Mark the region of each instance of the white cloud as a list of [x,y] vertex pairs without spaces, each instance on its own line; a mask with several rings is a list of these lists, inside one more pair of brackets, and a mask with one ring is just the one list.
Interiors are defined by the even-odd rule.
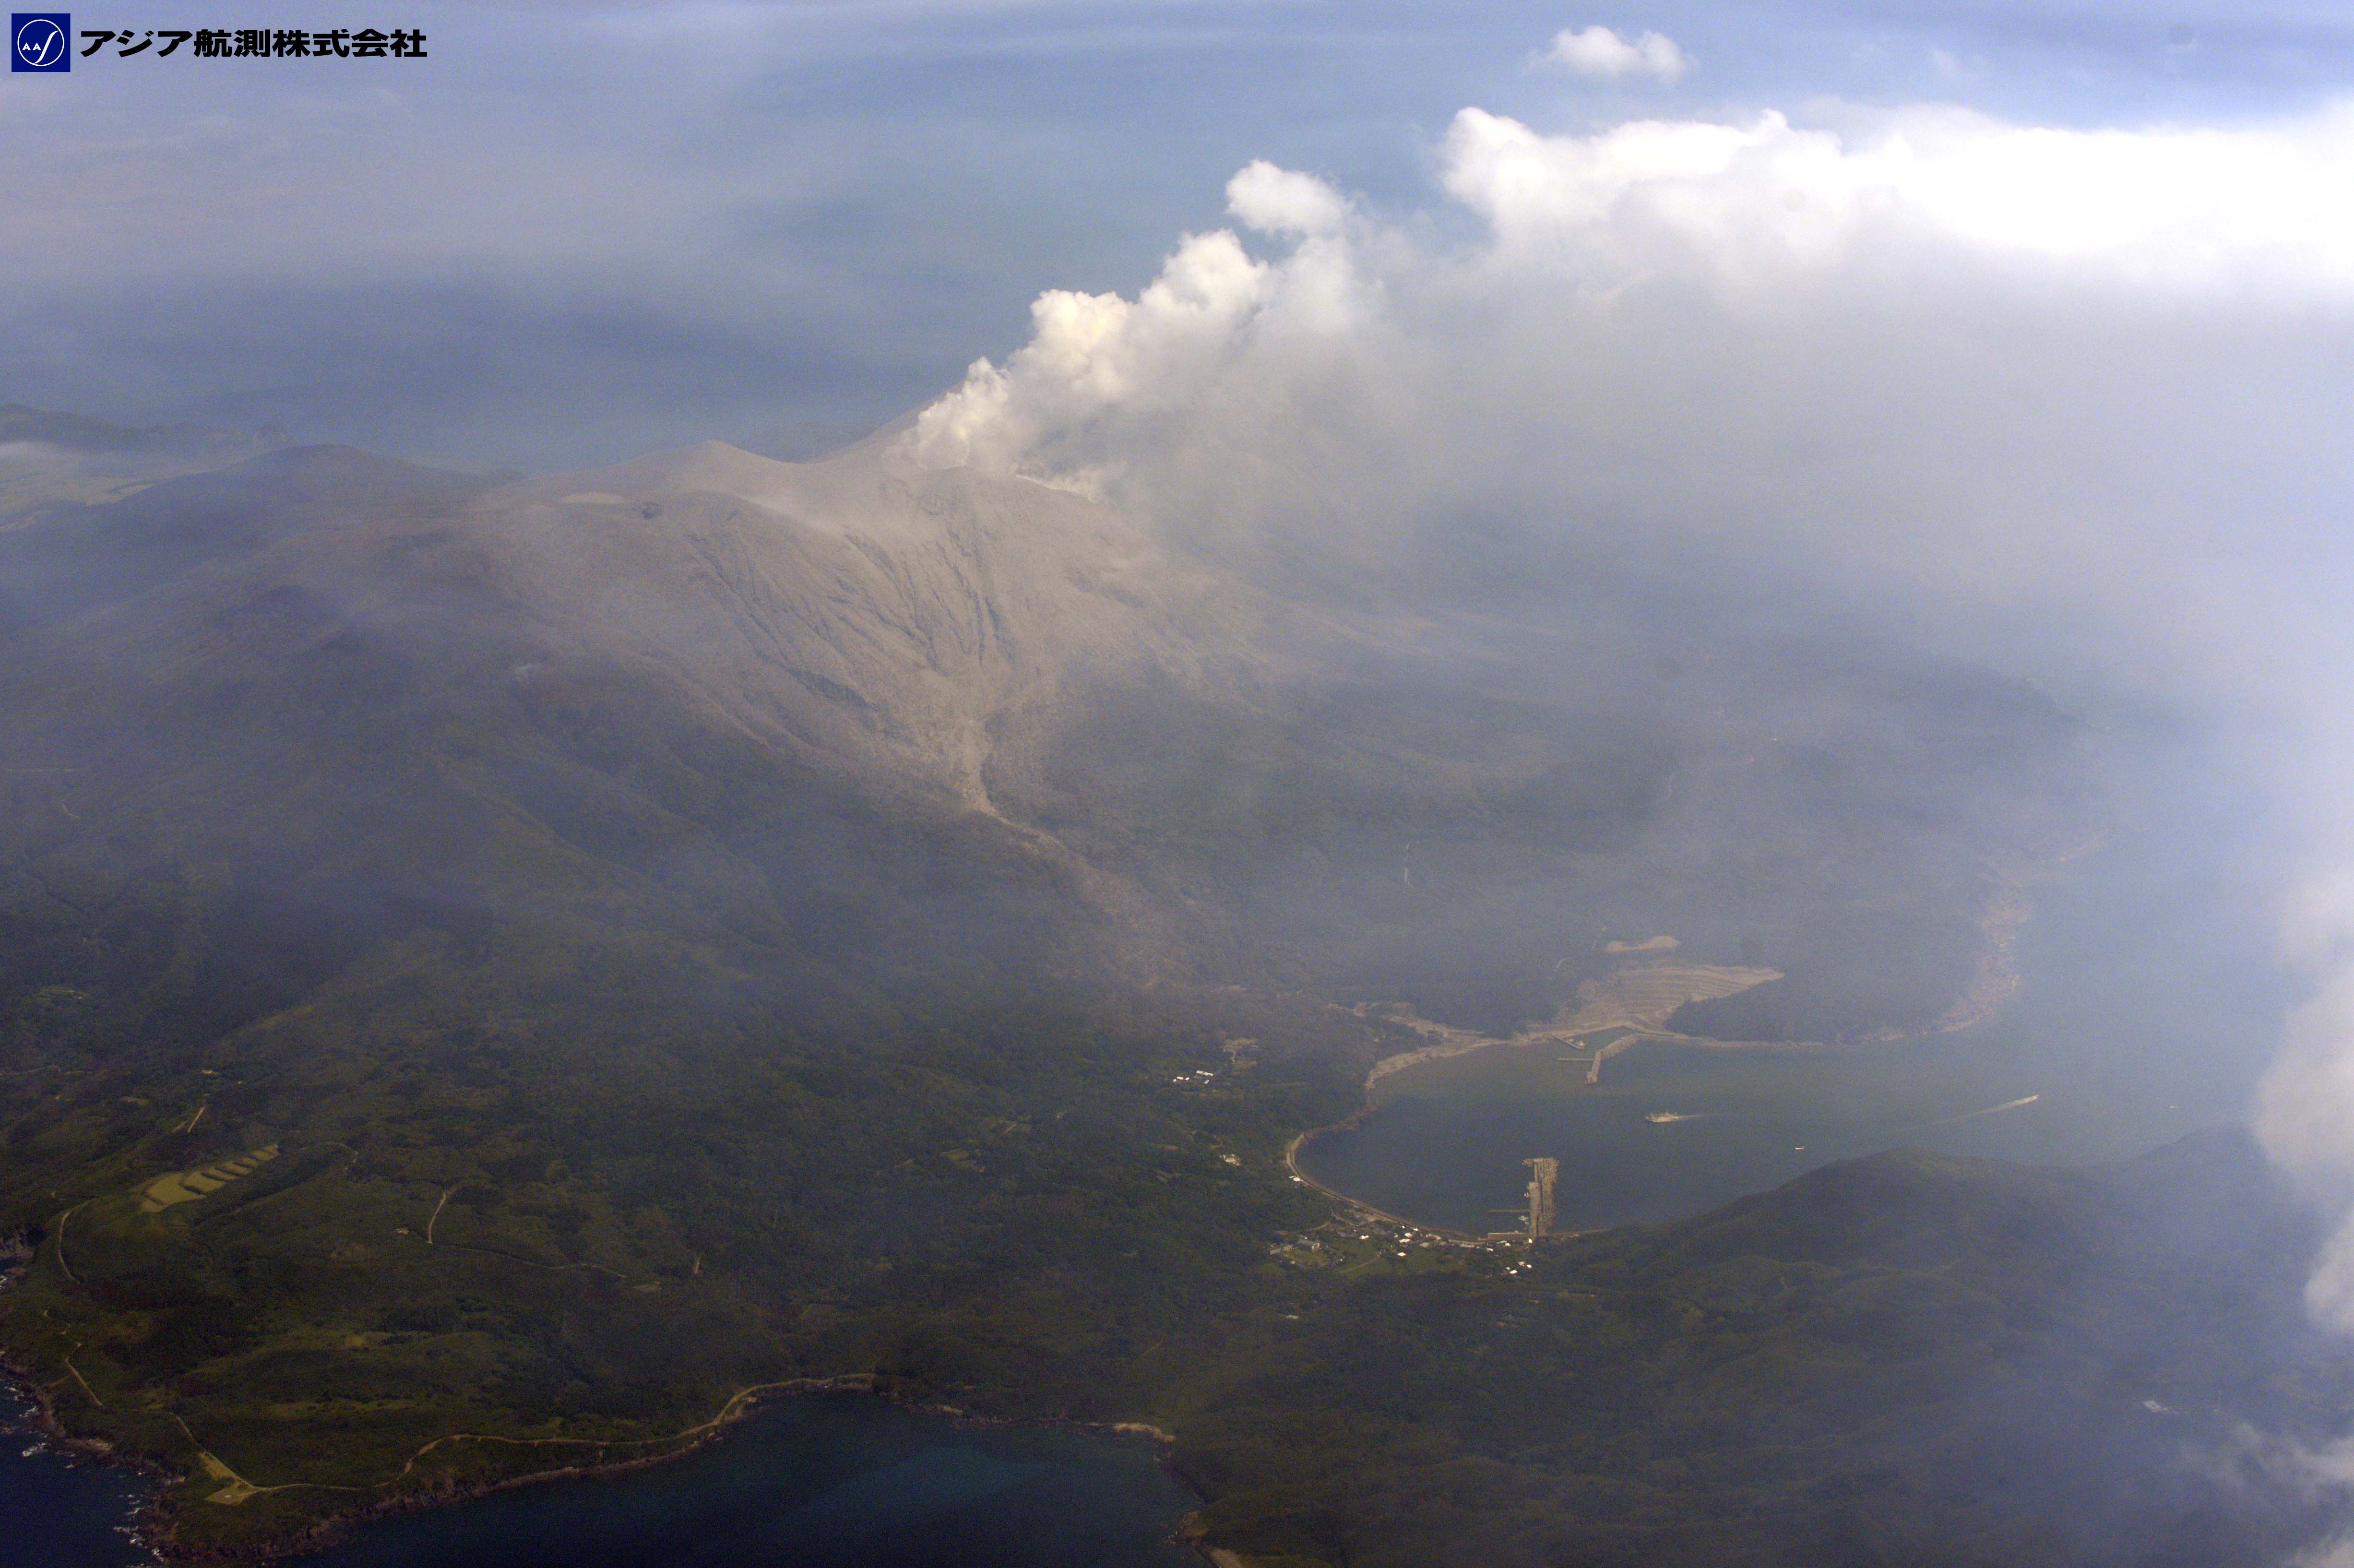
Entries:
[[1487,218],[1500,248],[1628,269],[1700,264],[1726,276],[1791,265],[1820,267],[1861,251],[1897,257],[1924,243],[1950,245],[1987,261],[2025,260],[2087,270],[2120,285],[2236,288],[2285,285],[2333,297],[2354,294],[2354,106],[2341,106],[2290,124],[2246,129],[2079,130],[2019,126],[1958,110],[1924,108],[1892,114],[1858,137],[1798,127],[1772,111],[1744,126],[1698,122],[1633,122],[1593,136],[1543,136],[1520,122],[1471,109],[1458,115],[1446,140],[1445,178],[1449,193]]
[[1611,79],[1641,75],[1671,84],[1684,74],[1691,63],[1673,40],[1655,31],[1647,31],[1630,41],[1606,26],[1593,25],[1581,31],[1564,28],[1537,58],[1538,63],[1560,67],[1579,75]]
[[[2242,129],[2052,130],[1935,107],[1895,111],[1840,132],[1766,113],[1750,122],[1635,121],[1587,135],[1551,135],[1475,108],[1459,113],[1440,148],[1443,189],[1486,230],[1469,249],[1431,242],[1429,225],[1373,226],[1323,181],[1259,160],[1228,183],[1229,210],[1289,253],[1258,260],[1228,231],[1189,237],[1136,299],[1052,291],[1036,301],[1032,341],[922,413],[914,439],[927,462],[979,464],[1091,487],[1124,475],[1138,496],[1187,471],[1186,452],[1239,408],[1258,420],[1313,383],[1317,407],[1219,437],[1255,449],[1301,439],[1330,453],[1352,441],[1414,446],[1437,486],[1497,483],[1462,451],[1540,447],[1511,482],[1545,494],[1623,484],[1628,505],[1708,527],[1713,507],[1804,503],[1819,477],[1736,439],[1849,456],[1834,476],[1859,512],[1903,508],[1948,520],[1926,543],[1901,526],[1882,530],[1878,554],[1992,577],[2025,565],[1988,552],[2044,517],[2054,531],[2028,550],[2039,570],[2078,546],[2061,508],[2109,507],[2147,490],[2147,524],[2222,530],[2221,487],[2244,482],[2263,507],[2296,514],[2346,471],[2333,443],[2301,468],[2282,459],[2319,431],[2313,411],[2344,379],[2328,346],[2354,313],[2354,105]],[[1691,397],[1631,428],[1654,383],[1699,376],[1723,408],[1694,431]],[[2187,591],[2220,602],[2236,575],[2260,568],[2243,551]],[[1718,447],[1707,463],[1669,451],[1680,438]],[[2316,544],[2313,528],[2272,535],[2283,551]],[[1375,411],[1398,426],[1375,440],[1358,424]],[[1663,487],[1638,471],[1648,460],[1680,474]],[[1574,474],[1559,454],[1592,447]],[[2320,310],[2318,334],[2293,316]]]
[[1229,212],[1247,226],[1263,233],[1280,236],[1305,236],[1331,233],[1341,228],[1349,212],[1345,200],[1328,185],[1308,175],[1282,169],[1265,160],[1257,160],[1237,173],[1226,185]]
[[[923,412],[913,439],[926,462],[971,463],[1095,491],[1180,527],[1264,540],[1284,533],[1373,559],[1444,517],[1484,510],[1757,563],[1758,569],[1843,584],[1997,647],[2018,626],[2076,660],[2134,662],[2148,677],[2261,700],[2323,689],[2323,669],[2354,673],[2332,587],[2354,582],[2354,547],[2340,521],[2354,495],[2354,455],[2327,411],[2354,400],[2354,107],[2262,126],[2085,130],[2026,126],[1928,106],[1829,129],[1767,113],[1748,122],[1637,121],[1585,135],[1551,135],[1476,108],[1460,113],[1439,149],[1442,189],[1482,230],[1466,245],[1442,222],[1375,223],[1311,176],[1256,162],[1229,185],[1231,210],[1279,250],[1258,260],[1230,232],[1188,238],[1137,298],[1051,292],[1036,302],[1032,340]],[[2317,707],[2304,778],[2328,754],[2354,779],[2354,741],[2338,757]]]

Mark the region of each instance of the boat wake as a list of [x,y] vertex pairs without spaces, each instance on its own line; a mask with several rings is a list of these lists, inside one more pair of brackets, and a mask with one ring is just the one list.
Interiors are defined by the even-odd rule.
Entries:
[[1925,1128],[1950,1125],[2031,1105],[2041,1100],[2040,1092],[1997,1105],[1923,1124]]

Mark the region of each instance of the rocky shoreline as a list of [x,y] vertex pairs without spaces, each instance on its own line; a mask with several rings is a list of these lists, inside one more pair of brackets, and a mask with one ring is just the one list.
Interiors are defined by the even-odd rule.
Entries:
[[[175,1478],[172,1472],[141,1457],[123,1453],[105,1439],[79,1436],[68,1431],[56,1417],[50,1388],[38,1381],[33,1370],[0,1351],[0,1382],[21,1396],[29,1408],[28,1428],[45,1444],[58,1451],[131,1473],[159,1487]],[[21,1235],[12,1235],[0,1247],[0,1300],[12,1291],[32,1260],[34,1249]],[[132,1543],[163,1556],[158,1546],[137,1530],[138,1518],[149,1500],[143,1498],[132,1513]]]

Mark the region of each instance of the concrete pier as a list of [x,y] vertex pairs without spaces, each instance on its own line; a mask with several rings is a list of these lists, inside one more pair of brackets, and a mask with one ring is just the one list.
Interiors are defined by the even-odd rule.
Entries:
[[1528,1234],[1532,1238],[1550,1235],[1553,1227],[1555,1189],[1558,1171],[1558,1160],[1549,1157],[1538,1157],[1523,1160],[1532,1170],[1532,1175],[1527,1188],[1528,1207],[1527,1215]]

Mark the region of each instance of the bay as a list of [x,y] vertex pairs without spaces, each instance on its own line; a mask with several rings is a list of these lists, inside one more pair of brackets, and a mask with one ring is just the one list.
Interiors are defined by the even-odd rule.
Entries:
[[[1143,1445],[1077,1431],[966,1423],[859,1396],[817,1396],[764,1405],[700,1452],[640,1471],[525,1487],[455,1505],[369,1522],[327,1552],[296,1560],[317,1568],[1198,1568],[1200,1558],[1169,1538],[1195,1500]],[[148,1560],[122,1535],[138,1492],[135,1478],[37,1449],[32,1437],[16,1434],[0,1459],[0,1563],[50,1568],[114,1568]]]
[[1398,1071],[1377,1081],[1374,1108],[1354,1127],[1314,1136],[1297,1153],[1298,1168],[1319,1183],[1416,1223],[1479,1234],[1518,1229],[1531,1157],[1558,1160],[1557,1230],[1688,1218],[1833,1162],[1901,1147],[2033,1163],[2076,1164],[2125,1159],[2200,1128],[2241,1119],[2277,1039],[2290,991],[2272,952],[2273,911],[2231,810],[2178,810],[2122,827],[2107,848],[2040,885],[2020,946],[2020,994],[1990,1023],[1950,1034],[1799,1055],[1649,1044],[1609,1060],[1597,1086],[1560,1045],[1499,1045]]

